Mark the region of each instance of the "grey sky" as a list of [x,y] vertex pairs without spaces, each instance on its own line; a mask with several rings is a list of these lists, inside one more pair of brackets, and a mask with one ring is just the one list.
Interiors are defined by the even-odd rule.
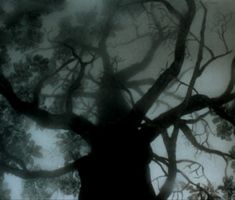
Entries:
[[[219,95],[227,85],[228,78],[230,75],[229,67],[234,53],[217,62],[209,67],[204,76],[200,78],[197,84],[197,88],[199,92],[213,96]],[[55,132],[46,130],[40,131],[33,125],[29,131],[32,133],[34,140],[43,147],[44,159],[37,162],[45,169],[52,169],[61,166],[63,163],[62,155],[59,151],[56,145]],[[87,1],[77,0],[67,0],[67,7],[65,11],[61,12],[56,12],[48,16],[45,16],[45,23],[44,27],[49,31],[52,27],[55,32],[58,29],[55,25],[58,20],[64,16],[71,15],[72,13],[88,11],[91,7],[100,10],[102,1],[92,0]],[[216,184],[221,181],[222,175],[216,173],[224,168],[224,163],[219,159],[212,157],[204,156],[194,156],[194,151],[190,149],[189,145],[185,143],[184,139],[179,141],[179,147],[185,146],[183,148],[179,148],[178,151],[179,157],[184,155],[186,157],[190,158],[193,156],[195,160],[200,160],[207,165],[206,172],[207,170],[208,175]],[[131,62],[140,56],[148,47],[148,40],[142,40],[139,44],[132,46],[123,46],[112,51],[112,53],[119,53],[124,55],[128,60],[123,64],[124,66],[129,62]],[[207,2],[211,12],[209,20],[214,20],[220,12],[222,13],[235,12],[235,0],[204,0]],[[142,76],[149,76],[154,77],[160,72],[160,68],[156,69],[156,65],[155,61],[163,60],[167,59],[166,50],[162,48],[159,52],[159,57],[157,55],[150,67]],[[20,184],[20,179],[19,179],[7,174],[6,179],[9,185],[12,189],[12,199],[19,198],[22,191]],[[233,51],[235,50],[235,15],[228,27],[228,44]],[[220,41],[214,43],[216,35],[211,33],[207,35],[207,41],[209,45],[219,53],[223,47]],[[212,138],[212,147],[217,147],[222,150],[228,151],[232,142],[228,143],[220,140],[221,139]],[[119,41],[125,40],[127,32],[121,32],[112,40]],[[153,148],[164,155],[164,151],[159,150],[159,139],[153,143]],[[152,179],[159,175],[154,165],[151,165],[152,171]],[[182,0],[175,0],[173,4],[179,5]],[[190,72],[185,77],[186,82],[189,78]],[[214,32],[213,27],[210,23],[211,29],[208,31]],[[186,65],[191,66],[192,62],[188,61]],[[198,27],[194,26],[192,30],[197,30]],[[182,94],[186,90],[181,88]],[[59,198],[61,194],[54,194]],[[160,110],[166,109],[164,105]],[[199,21],[195,21],[195,24],[197,25]],[[46,47],[49,44],[45,43]],[[20,54],[15,57],[20,57]],[[162,99],[166,98],[164,95]],[[64,195],[63,198],[67,198]]]

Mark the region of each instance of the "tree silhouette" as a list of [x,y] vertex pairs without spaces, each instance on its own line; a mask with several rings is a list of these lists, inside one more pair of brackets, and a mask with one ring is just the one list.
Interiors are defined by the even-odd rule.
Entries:
[[[50,198],[53,191],[59,188],[65,193],[75,195],[79,192],[79,200],[104,199],[155,199],[164,200],[170,197],[176,199],[185,191],[189,191],[191,199],[221,199],[221,191],[226,199],[231,199],[234,192],[234,182],[225,169],[223,185],[215,189],[208,178],[205,183],[195,183],[180,166],[184,164],[199,176],[199,171],[206,178],[203,165],[195,160],[177,158],[178,141],[184,137],[197,151],[221,157],[228,167],[230,161],[234,167],[234,148],[228,153],[210,147],[210,132],[208,127],[212,126],[211,118],[217,128],[217,137],[232,142],[234,135],[234,103],[235,60],[231,61],[230,70],[231,77],[225,90],[215,97],[211,97],[197,90],[197,83],[217,61],[225,57],[231,58],[232,50],[225,36],[232,18],[232,14],[223,14],[217,24],[219,43],[225,48],[219,53],[206,42],[206,34],[212,34],[208,29],[208,9],[210,5],[194,0],[184,0],[178,4],[165,0],[115,1],[103,0],[101,9],[96,9],[80,12],[75,16],[61,19],[55,29],[48,30],[47,19],[54,18],[52,14],[65,10],[66,1],[46,0],[40,1],[25,0],[1,2],[0,54],[1,72],[0,76],[1,112],[1,159],[0,163],[1,182],[5,173],[9,173],[27,180],[24,186],[25,198]],[[65,157],[64,167],[49,171],[41,169],[34,165],[34,158],[42,157],[41,148],[32,139],[28,130],[29,119],[35,122],[39,127],[56,130],[65,130],[58,135],[58,142]],[[162,170],[164,180],[156,193],[150,175],[149,162],[155,162]],[[166,151],[166,157],[161,156],[151,148],[150,143],[162,137],[162,145],[156,147],[160,152],[163,147]],[[197,125],[205,128],[202,141],[193,127]],[[176,190],[175,183],[178,174],[185,180],[181,183],[180,190]],[[85,147],[91,150],[86,156],[81,151]],[[72,172],[78,172],[80,180],[75,176]],[[31,184],[31,179],[36,180],[36,184]],[[46,44],[51,46],[47,48],[42,48]],[[164,105],[167,109],[162,112]],[[1,185],[1,190],[6,190]]]

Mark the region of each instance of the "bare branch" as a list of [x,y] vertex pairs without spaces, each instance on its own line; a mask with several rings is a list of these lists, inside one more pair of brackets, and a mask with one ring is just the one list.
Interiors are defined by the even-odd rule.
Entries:
[[193,185],[198,189],[200,190],[198,191],[202,191],[205,192],[208,198],[208,200],[211,200],[209,199],[213,200],[214,198],[210,195],[206,189],[200,186],[200,184],[197,184],[190,180],[188,176],[180,170],[178,170],[178,174],[179,173],[187,180],[189,184]]
[[206,62],[202,65],[200,71],[199,76],[201,76],[201,75],[210,64],[215,61],[218,60],[218,59],[228,55],[232,53],[232,51],[229,51],[218,55],[211,58]]
[[[151,13],[148,12],[148,14],[152,16],[154,23],[158,31],[159,35],[157,41],[156,39],[152,39],[150,48],[149,49],[144,57],[139,63],[135,63],[128,67],[118,72],[118,76],[124,79],[124,80],[128,80],[129,79],[140,72],[146,69],[151,62],[154,56],[156,51],[164,41],[168,38],[169,38],[169,33],[164,33],[164,29]],[[141,3],[152,2],[156,2],[161,3],[167,8],[169,12],[175,16],[176,16],[180,21],[182,17],[180,13],[168,2],[164,0],[143,0],[142,2],[140,1],[132,2],[131,4]]]
[[221,40],[223,44],[226,51],[229,51],[229,49],[225,36],[226,33],[228,28],[228,25],[231,21],[234,13],[231,13],[227,14],[221,14],[221,16],[219,17],[221,17],[219,21],[220,21],[221,24],[218,31],[217,31],[219,39]]
[[191,89],[191,90],[195,92],[196,94],[200,94],[198,92],[194,87],[195,86],[191,86],[191,84],[188,84],[184,82],[177,78],[176,79],[179,83],[179,84],[175,91],[174,92],[174,93],[177,92],[178,88],[179,90],[180,85],[184,85],[184,86],[188,87],[188,92],[190,87]]
[[[208,51],[211,56],[211,57],[215,57],[214,53],[210,47],[205,44],[204,43],[204,48]],[[197,37],[193,32],[188,33],[191,35],[196,42],[200,43],[200,41]]]
[[[142,137],[144,137],[151,142],[154,138],[158,136],[161,131],[166,129],[177,121],[181,116],[185,115],[201,110],[205,108],[212,108],[212,106],[217,107],[218,107],[227,103],[235,99],[235,92],[234,94],[230,94],[225,96],[221,96],[216,98],[210,98],[204,95],[195,95],[191,97],[188,101],[187,107],[184,107],[184,102],[164,113],[163,113],[154,119],[147,123],[142,124],[142,128],[146,128],[150,131],[146,134]],[[184,110],[182,113],[182,108],[184,108]]]
[[164,143],[167,150],[168,158],[168,173],[167,178],[165,182],[160,190],[159,195],[158,193],[157,198],[162,199],[167,199],[170,195],[171,194],[173,189],[176,176],[177,172],[176,153],[176,145],[179,129],[177,126],[175,126],[171,137],[168,136],[166,131],[163,131],[162,135]]
[[181,70],[184,61],[185,55],[186,44],[186,40],[190,27],[191,24],[195,14],[195,5],[194,1],[191,1],[187,0],[187,3],[189,7],[188,11],[180,21],[179,30],[176,43],[174,60],[169,68],[164,71],[159,77],[153,85],[147,92],[135,105],[131,111],[129,115],[129,119],[134,123],[139,124],[147,112],[154,102],[162,93],[173,79],[178,76]]
[[45,178],[53,178],[58,177],[75,170],[79,169],[79,165],[80,165],[83,159],[83,158],[80,159],[72,163],[60,168],[53,170],[45,170],[31,171],[24,169],[20,169],[12,167],[2,162],[0,162],[0,171],[7,173],[9,173],[22,178],[25,179]]
[[156,40],[153,40],[151,43],[151,45],[144,57],[140,62],[132,64],[132,65],[122,70],[117,73],[117,76],[121,78],[121,79],[126,81],[132,77],[146,69],[149,65],[151,63],[156,51],[160,46],[165,39],[161,37]]
[[7,100],[13,109],[20,114],[22,114],[28,117],[33,120],[41,126],[46,128],[57,129],[63,129],[72,130],[77,133],[81,135],[85,140],[90,141],[91,141],[93,136],[92,136],[91,132],[94,131],[95,127],[91,122],[81,116],[73,114],[72,115],[64,114],[53,114],[47,111],[40,108],[36,107],[34,103],[22,101],[14,92],[12,87],[10,83],[5,77],[3,74],[0,74],[0,94],[2,94]]
[[234,157],[231,155],[227,153],[221,152],[221,151],[208,148],[198,143],[196,139],[192,133],[191,129],[185,124],[184,123],[180,123],[180,128],[186,137],[190,142],[193,146],[202,151],[207,153],[214,154],[220,156],[225,159],[227,158],[225,157],[228,157],[234,159],[235,157]]
[[[196,186],[196,188],[200,189],[200,190],[205,192],[208,196],[208,197],[212,196],[207,192],[207,190],[202,187],[198,184],[197,184],[190,180],[190,178],[183,172],[179,169],[177,169],[177,173],[181,174],[187,181],[189,183],[186,185],[190,184]],[[163,157],[161,157],[155,154],[153,154],[153,161],[156,162],[160,162],[167,166],[169,166],[168,159],[167,159]],[[177,163],[187,162],[200,165],[202,168],[203,166],[199,163],[195,161],[184,159],[182,160],[178,160]],[[183,187],[181,191],[182,191],[187,188],[185,187]],[[210,181],[207,179],[206,177],[207,181]]]
[[[186,185],[190,184],[196,186],[199,190],[203,191],[208,195],[206,196],[211,197],[211,199],[213,199],[206,189],[205,189],[198,184],[197,184],[190,180],[190,178],[183,172],[179,169],[177,169],[177,173],[181,174],[187,181],[189,183]],[[160,162],[167,166],[169,166],[168,159],[167,159],[163,157],[161,157],[155,154],[153,154],[153,161],[156,162]],[[203,166],[202,167],[199,162],[184,159],[182,160],[178,160],[177,163],[188,162],[195,164],[196,164],[200,165],[202,168]],[[181,191],[182,191],[187,188],[185,187],[183,187]],[[206,178],[208,182],[210,181]]]
[[50,78],[54,76],[68,65],[76,60],[76,58],[72,58],[70,59],[65,62],[57,69],[52,73],[46,76],[45,76],[39,81],[34,90],[34,95],[33,104],[36,106],[40,105],[39,104],[39,100],[41,91],[46,81]]
[[196,123],[201,120],[205,117],[211,112],[209,111],[208,111],[203,114],[198,116],[198,117],[194,119],[182,120],[184,119],[180,120],[184,122],[187,124],[192,124]]
[[[208,178],[206,177],[205,172],[204,166],[200,163],[199,162],[187,159],[180,159],[182,160],[177,160],[177,164],[188,163],[185,168],[190,168],[191,170],[190,174],[191,173],[196,173],[197,177],[197,178],[204,177],[205,177],[208,182],[209,182]],[[202,173],[201,175],[198,173]],[[192,167],[195,166],[195,168]],[[198,171],[200,170],[201,172]]]
[[81,86],[81,82],[83,78],[84,77],[86,64],[82,63],[80,65],[80,69],[79,73],[77,77],[72,83],[68,89],[66,97],[66,103],[65,101],[67,110],[68,113],[72,113],[73,109],[72,97],[75,91],[76,90]]
[[189,85],[186,96],[184,101],[186,106],[188,100],[191,95],[194,88],[195,83],[198,77],[199,77],[200,67],[203,57],[204,50],[205,38],[206,23],[207,17],[207,10],[205,6],[201,3],[203,7],[204,11],[204,14],[201,27],[200,34],[200,39],[199,46],[197,54],[197,60],[195,65],[193,74],[191,79]]

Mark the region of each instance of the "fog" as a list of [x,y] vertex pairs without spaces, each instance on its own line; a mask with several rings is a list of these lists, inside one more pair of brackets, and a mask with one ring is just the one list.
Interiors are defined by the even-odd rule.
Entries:
[[[207,95],[211,97],[217,97],[224,91],[228,84],[231,74],[230,69],[231,61],[234,56],[235,44],[235,0],[203,0],[208,8],[208,17],[206,37],[206,43],[217,54],[224,52],[224,46],[223,42],[217,39],[218,25],[220,14],[224,14],[233,13],[233,17],[226,27],[226,36],[227,44],[233,52],[211,64],[200,78],[196,82],[195,89],[198,93]],[[137,15],[135,22],[139,29],[139,33],[136,33],[136,28],[131,19],[124,13],[118,15],[117,22],[122,26],[108,41],[110,55],[121,60],[117,67],[117,71],[125,68],[131,64],[142,60],[152,42],[148,37],[148,32],[147,19],[145,15],[137,11],[133,16]],[[34,51],[48,58],[53,55],[51,48],[54,44],[50,40],[57,35],[60,30],[59,24],[61,20],[67,19],[71,24],[76,23],[76,19],[83,13],[94,11],[98,13],[93,21],[101,21],[104,17],[104,2],[101,0],[67,0],[62,6],[54,12],[42,15],[43,24],[42,29],[45,33],[42,44]],[[29,126],[28,130],[36,144],[42,147],[43,158],[34,158],[35,166],[38,165],[41,169],[52,170],[64,166],[64,156],[59,147],[57,135],[65,130],[52,130],[39,128],[33,121],[28,120]],[[214,186],[220,185],[224,176],[225,163],[222,159],[215,155],[205,154],[199,152],[189,144],[185,138],[181,137],[177,144],[177,159],[191,159],[201,163],[205,168],[205,173]],[[156,79],[169,64],[172,59],[172,51],[174,44],[171,40],[168,44],[164,45],[158,49],[147,69],[140,74],[136,75],[132,80],[137,80],[140,78],[149,78]],[[22,179],[9,174],[5,174],[4,179],[11,191],[11,199],[22,199],[23,183]],[[184,62],[184,71],[188,71],[181,77],[181,81],[188,83],[194,70],[190,70],[195,61],[197,49],[194,44],[190,44],[189,49],[191,57]],[[222,140],[214,135],[209,135],[209,142],[210,147],[221,151],[228,152],[234,144],[235,139],[233,134],[232,141]],[[22,7],[12,7],[9,2],[1,0],[0,4],[7,12],[15,14],[20,13],[21,9],[25,9],[24,4],[28,9],[36,7],[33,3],[30,6],[30,1],[26,0],[22,2]],[[159,166],[152,161],[150,165],[151,171],[151,178],[156,192],[159,191],[156,178],[164,174]],[[162,156],[167,156],[166,150],[163,144],[161,136],[151,143],[152,150]],[[148,113],[148,118],[153,118],[170,109],[164,104],[159,103],[156,112],[156,105],[151,108]],[[10,51],[11,62],[17,62],[23,59],[24,54],[35,53],[32,49],[26,52],[21,52],[12,48]],[[160,96],[159,100],[167,103],[171,107],[176,105],[180,102],[166,93]],[[66,195],[58,189],[50,199],[68,199],[77,198],[72,195]],[[202,17],[199,14],[193,22],[191,30],[196,34],[199,34],[199,29]],[[171,3],[182,13],[185,9],[185,5],[182,0],[175,0]],[[177,96],[183,97],[188,87],[181,85],[178,90]],[[212,132],[216,132],[216,128],[212,121],[212,119],[209,115],[206,119],[212,128]],[[128,42],[140,34],[145,36],[133,43]],[[176,91],[179,85],[175,84],[168,90],[171,92]],[[136,101],[141,97],[137,92],[133,91],[134,100]],[[203,126],[192,127],[199,132],[203,132]],[[179,175],[176,181],[176,186],[184,179]],[[38,7],[46,12],[47,5],[42,6],[39,2]],[[101,67],[101,62],[98,58],[95,62],[97,68]],[[84,148],[80,155],[85,155],[90,151]],[[205,177],[200,177],[200,183],[207,183]],[[146,92],[149,86],[142,86],[142,92]],[[229,168],[227,174],[234,175],[232,169]],[[191,173],[192,179],[198,181],[195,174]],[[91,72],[96,75],[100,73],[97,69]],[[50,92],[50,87],[43,90],[45,93]],[[163,183],[163,179],[159,179],[159,183]],[[124,4],[132,1],[123,1]],[[202,13],[202,9],[197,12]]]

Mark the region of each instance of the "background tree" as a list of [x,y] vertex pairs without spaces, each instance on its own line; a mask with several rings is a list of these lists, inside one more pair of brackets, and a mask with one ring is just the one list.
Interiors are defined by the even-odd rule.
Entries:
[[[228,37],[230,23],[234,22],[230,12],[216,16],[216,26],[209,15],[210,3],[193,0],[176,1],[172,2],[165,0],[115,1],[103,0],[97,8],[80,11],[74,16],[67,16],[57,19],[58,13],[62,16],[69,10],[69,2],[63,0],[53,1],[49,0],[39,1],[25,0],[23,1],[1,1],[0,57],[1,71],[0,78],[1,108],[1,159],[0,163],[1,177],[1,185],[3,185],[4,174],[9,173],[25,179],[23,197],[30,199],[50,198],[56,190],[60,189],[63,193],[76,195],[79,191],[79,199],[119,199],[123,198],[136,199],[179,199],[185,197],[185,190],[189,199],[231,199],[234,192],[234,182],[229,173],[228,166],[234,167],[234,146],[228,153],[212,147],[215,136],[230,142],[234,141],[234,101],[235,61],[232,54],[232,39]],[[29,132],[30,120],[34,121],[40,127],[59,131],[57,142],[64,156],[64,166],[54,170],[43,170],[34,162],[35,158],[42,157],[41,147],[34,142]],[[206,175],[203,164],[192,159],[182,158],[178,155],[179,143],[184,139],[197,151],[223,158],[226,165],[223,179],[219,187],[212,184]],[[205,79],[215,63],[226,58],[226,70],[230,70],[230,77],[224,90],[218,95],[212,97],[200,91],[199,80]],[[159,176],[153,181],[150,177],[149,162],[154,162],[159,169]],[[191,178],[190,174],[205,178],[203,182]],[[150,145],[161,138],[162,145]],[[10,198],[5,186],[0,186],[6,193],[6,199]],[[218,49],[213,47],[212,38],[217,41]],[[213,120],[217,133],[210,129]],[[183,178],[181,182],[176,181],[177,176]],[[165,150],[165,156],[159,154]],[[206,40],[208,34],[212,39]],[[197,130],[204,130],[200,134]],[[157,188],[155,181],[159,183]]]

